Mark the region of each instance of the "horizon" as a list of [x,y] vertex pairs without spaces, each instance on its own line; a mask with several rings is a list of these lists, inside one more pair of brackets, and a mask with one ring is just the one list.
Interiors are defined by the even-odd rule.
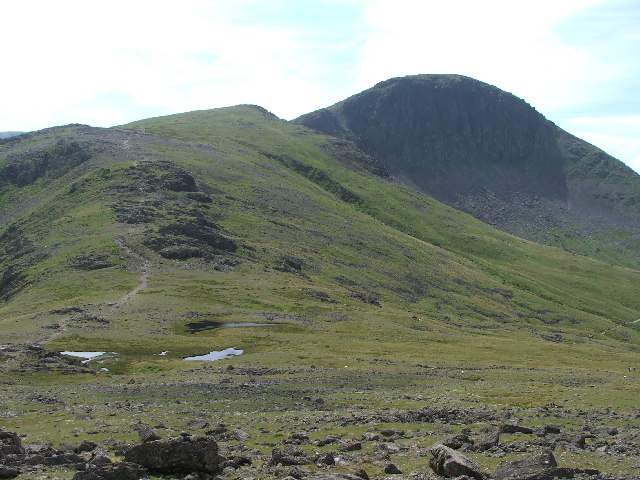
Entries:
[[0,112],[0,131],[32,131],[73,123],[110,127],[157,116],[244,104],[257,104],[286,120],[326,107],[390,78],[416,74],[452,73],[467,76],[500,88],[526,101],[559,127],[609,153],[640,173],[640,88],[636,80],[640,72],[638,23],[640,19],[640,7],[631,0],[568,0],[560,4],[545,0],[533,5],[514,4],[505,0],[491,0],[482,4],[464,0],[446,6],[434,1],[388,0],[319,0],[302,3],[291,0],[239,0],[231,4],[222,0],[187,0],[177,8],[171,3],[143,0],[130,4],[119,0],[106,4],[64,0],[53,4],[42,0],[27,0],[3,7],[7,25],[0,33],[9,74],[0,77],[0,90],[5,94]]

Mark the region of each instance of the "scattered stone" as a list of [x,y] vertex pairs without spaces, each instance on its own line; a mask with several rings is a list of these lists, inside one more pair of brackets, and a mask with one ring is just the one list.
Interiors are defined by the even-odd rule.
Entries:
[[98,252],[93,252],[81,255],[75,257],[70,260],[69,265],[73,268],[79,270],[88,270],[86,271],[108,268],[115,264],[109,260],[109,254]]
[[360,450],[362,449],[362,445],[361,442],[353,440],[347,440],[340,442],[339,450],[343,452],[348,452]]
[[430,448],[431,457],[429,460],[429,465],[435,473],[447,478],[456,478],[465,475],[477,480],[482,480],[486,477],[480,472],[479,466],[475,462],[456,451],[441,444],[436,444]]
[[186,429],[191,430],[201,430],[205,428],[209,427],[209,423],[203,420],[192,420],[187,424]]
[[286,445],[282,451],[277,448],[273,449],[271,458],[268,465],[275,466],[280,465],[284,466],[299,465],[304,465],[312,463],[312,460],[301,450],[292,445]]
[[320,439],[313,442],[314,445],[319,446],[324,446],[330,444],[337,443],[340,439],[340,437],[333,435],[329,435],[324,438],[325,439]]
[[366,477],[348,474],[330,473],[315,472],[307,471],[296,468],[294,468],[283,480],[330,480],[362,480]]
[[470,439],[468,435],[464,433],[461,433],[456,435],[450,436],[444,439],[441,443],[445,446],[457,450],[464,446],[473,445],[474,441]]
[[91,452],[95,450],[96,449],[98,445],[94,442],[90,441],[83,441],[79,446],[74,449],[74,452],[77,453]]
[[473,445],[473,450],[479,452],[483,452],[499,445],[499,432],[497,429],[496,431],[490,432],[483,435],[474,440]]
[[225,468],[229,467],[234,469],[238,469],[242,466],[252,465],[252,461],[249,457],[241,455],[233,455],[227,457],[225,461],[223,462],[222,467]]
[[242,442],[246,441],[250,439],[250,435],[242,430],[237,428],[232,430],[231,435],[231,436],[237,440]]
[[100,465],[88,465],[86,470],[76,473],[72,480],[139,480],[147,475],[146,469],[140,465],[126,462]]
[[500,467],[494,471],[492,477],[497,480],[518,479],[526,479],[534,477],[557,467],[557,463],[553,453],[549,451],[540,455],[530,456],[510,463]]
[[137,431],[142,442],[145,443],[153,441],[161,440],[161,438],[153,429],[146,427],[141,426],[137,425],[133,427]]
[[364,303],[373,305],[377,307],[381,307],[381,305],[377,298],[371,295],[358,292],[353,292],[350,296],[359,300],[363,302]]
[[545,436],[549,434],[559,434],[561,430],[560,431],[560,426],[551,424],[545,424],[535,430],[535,434],[539,436]]
[[520,433],[527,434],[531,434],[535,431],[532,428],[524,426],[511,424],[504,424],[499,427],[499,433],[506,434]]
[[331,465],[335,465],[335,456],[333,452],[327,452],[322,454],[321,454],[317,457],[316,462],[318,464]]
[[385,466],[384,471],[384,473],[389,474],[402,474],[402,471],[393,463],[389,463]]
[[381,435],[385,436],[386,437],[401,437],[406,433],[402,430],[397,429],[393,428],[385,428],[380,431]]
[[182,473],[201,472],[215,474],[221,470],[221,464],[224,459],[218,454],[218,445],[213,439],[206,437],[197,437],[187,434],[183,434],[178,437],[148,442],[133,447],[126,452],[125,457],[126,461],[144,466],[151,472],[168,473]]
[[370,480],[370,478],[367,473],[364,469],[361,469],[356,472],[355,471],[355,475],[363,480]]
[[21,440],[17,433],[13,432],[7,432],[0,429],[0,459],[6,455],[11,454],[21,454],[25,453]]
[[9,467],[2,465],[0,465],[0,479],[11,479],[16,477],[22,472],[17,468],[13,467]]
[[300,445],[309,443],[309,437],[306,433],[302,432],[292,432],[287,440],[287,443],[295,444]]
[[286,255],[278,259],[276,266],[273,268],[276,270],[289,273],[300,273],[306,263],[302,259]]

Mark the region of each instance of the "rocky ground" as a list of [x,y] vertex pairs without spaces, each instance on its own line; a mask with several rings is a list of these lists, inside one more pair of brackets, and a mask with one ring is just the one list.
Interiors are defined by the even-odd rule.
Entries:
[[[379,384],[364,385],[364,374],[310,368],[291,369],[215,363],[185,371],[138,375],[112,375],[99,371],[101,363],[89,368],[36,346],[4,346],[0,427],[0,478],[89,480],[154,478],[250,480],[267,479],[329,480],[336,479],[521,479],[538,480],[571,478],[608,480],[640,478],[640,412],[618,411],[610,408],[579,409],[551,404],[531,408],[494,406],[461,402],[452,389],[425,391],[420,395],[402,393],[403,388],[389,386],[395,375],[378,372]],[[19,357],[25,366],[17,371],[5,368]],[[444,369],[434,375],[443,382],[448,378]]]

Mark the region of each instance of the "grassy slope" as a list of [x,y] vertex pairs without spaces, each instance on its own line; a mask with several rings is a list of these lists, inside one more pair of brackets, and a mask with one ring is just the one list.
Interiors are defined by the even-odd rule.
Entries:
[[[86,131],[79,127],[33,135],[11,151],[45,149],[61,133],[97,149],[89,162],[56,179],[43,179],[21,189],[5,188],[0,196],[1,234],[14,224],[32,245],[27,287],[0,307],[0,343],[39,340],[59,349],[116,350],[120,355],[101,364],[114,374],[84,375],[32,372],[3,375],[2,427],[34,439],[75,444],[82,438],[112,446],[113,440],[139,442],[132,424],[165,425],[162,435],[178,435],[193,418],[240,428],[252,436],[243,447],[266,455],[293,431],[306,430],[314,440],[333,433],[347,438],[387,426],[421,432],[413,438],[395,441],[405,451],[392,458],[404,471],[427,471],[426,460],[415,452],[469,426],[476,434],[495,422],[486,420],[473,425],[399,424],[374,419],[402,409],[463,406],[508,414],[510,420],[528,425],[562,423],[563,430],[578,431],[595,418],[635,433],[638,385],[626,365],[638,365],[638,325],[623,325],[640,317],[637,289],[640,273],[510,237],[388,179],[368,175],[348,146],[339,158],[354,157],[349,167],[322,152],[333,141],[245,106],[146,120],[116,130]],[[215,270],[216,259],[168,260],[146,247],[142,242],[161,226],[199,214],[221,226],[223,233],[241,245],[232,256],[242,262],[233,268]],[[204,205],[190,200],[187,193],[148,188],[163,159],[187,169],[213,201]],[[563,450],[556,453],[561,466],[590,467],[613,473],[637,472],[633,458]],[[194,320],[274,321],[282,324],[266,328],[238,328],[189,334],[183,325]],[[383,478],[384,462],[376,460],[373,442],[364,442],[362,463],[334,467],[350,474],[362,466],[374,478]],[[89,272],[70,268],[70,260],[87,251],[106,253],[114,266]],[[183,362],[182,356],[230,347],[245,349],[245,355],[215,363]],[[124,203],[150,209],[155,217],[147,224],[118,223],[114,207]],[[470,453],[486,470],[528,454],[509,453],[503,459]],[[276,270],[284,254],[304,260],[301,274]],[[143,258],[149,259],[147,287],[128,300],[118,302],[140,282]],[[366,304],[351,295],[355,292],[378,298],[382,307]],[[281,478],[283,472],[260,472],[237,477]],[[54,313],[52,309],[80,305],[82,313]],[[319,406],[304,398],[318,395],[326,402]],[[73,471],[55,471],[56,478],[72,478]],[[501,442],[523,440],[522,436],[502,435]],[[316,292],[326,293],[335,303],[320,301]],[[132,258],[115,240],[141,255]],[[24,479],[40,478],[41,473],[25,473]],[[0,143],[0,168],[6,159]],[[4,254],[2,262],[20,262]],[[224,447],[239,443],[227,438]]]
[[[126,126],[112,142],[128,146],[97,162],[96,169],[69,172],[80,187],[70,194],[68,183],[24,187],[33,198],[46,191],[47,203],[16,209],[16,221],[41,249],[54,249],[48,258],[26,270],[32,285],[0,308],[2,341],[53,340],[52,346],[70,349],[115,350],[126,355],[113,366],[114,372],[182,368],[179,357],[232,346],[245,349],[244,362],[279,365],[314,364],[329,368],[348,366],[363,369],[373,359],[407,364],[538,367],[561,377],[572,371],[620,372],[637,362],[638,325],[624,325],[640,317],[640,300],[637,289],[640,273],[540,246],[500,232],[398,184],[343,165],[321,150],[330,139],[274,118],[251,106],[149,119]],[[235,254],[243,263],[227,271],[215,271],[211,264],[197,259],[179,261],[163,259],[141,244],[148,232],[194,208],[180,192],[159,198],[159,192],[142,192],[133,200],[158,203],[163,216],[152,225],[126,225],[115,222],[110,206],[120,195],[113,185],[136,185],[132,165],[165,158],[187,169],[214,200],[205,213],[242,247]],[[283,324],[269,329],[249,328],[187,334],[183,325],[195,317],[228,321],[276,321]],[[140,262],[123,254],[114,242],[118,235],[134,250],[152,261],[148,286],[128,302],[113,304],[138,284]],[[114,267],[84,273],[69,268],[66,260],[85,250],[110,252]],[[302,275],[274,270],[284,254],[304,260]],[[84,305],[89,320],[51,313],[51,309],[75,304]],[[621,400],[638,392],[621,380],[614,380]],[[366,304],[351,295],[355,292],[377,298],[383,307]],[[521,381],[516,373],[486,373],[495,380]],[[353,194],[346,202],[336,197],[337,185]],[[322,302],[308,291],[324,292],[337,303]],[[63,332],[41,327],[64,322]],[[290,167],[292,158],[314,171]],[[164,350],[171,350],[166,359],[150,356]],[[91,322],[91,317],[108,319],[109,324]]]

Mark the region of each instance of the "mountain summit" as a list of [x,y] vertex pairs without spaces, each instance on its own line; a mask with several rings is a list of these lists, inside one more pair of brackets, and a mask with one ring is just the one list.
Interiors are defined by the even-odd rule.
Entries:
[[294,121],[325,133],[350,140],[379,161],[404,183],[500,229],[541,243],[559,246],[571,251],[627,266],[639,267],[640,249],[640,176],[615,158],[560,129],[523,100],[494,86],[460,75],[419,75],[390,79],[334,105],[302,116]]

